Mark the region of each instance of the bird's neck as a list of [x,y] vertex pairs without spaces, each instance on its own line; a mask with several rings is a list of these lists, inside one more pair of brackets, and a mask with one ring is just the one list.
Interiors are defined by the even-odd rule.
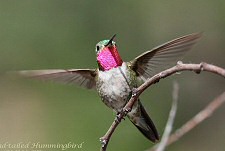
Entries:
[[123,62],[116,47],[115,46],[113,47],[107,47],[105,48],[98,54],[97,59],[98,64],[100,69],[104,71],[111,70],[109,69],[115,68],[122,65]]

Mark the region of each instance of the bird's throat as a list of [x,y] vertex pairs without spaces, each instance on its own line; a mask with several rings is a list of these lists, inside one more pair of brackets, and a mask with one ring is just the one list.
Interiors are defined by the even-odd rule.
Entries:
[[115,68],[122,65],[123,62],[118,52],[116,47],[108,47],[104,48],[98,55],[97,58],[98,64],[99,62],[100,69],[105,70],[103,71],[108,70],[109,70],[113,68]]

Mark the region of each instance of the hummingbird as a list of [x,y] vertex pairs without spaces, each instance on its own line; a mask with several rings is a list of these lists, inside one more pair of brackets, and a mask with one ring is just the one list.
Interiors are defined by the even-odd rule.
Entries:
[[[68,84],[75,84],[84,87],[88,89],[96,89],[100,97],[104,104],[119,114],[122,110],[131,97],[133,89],[138,87],[140,81],[144,82],[148,79],[177,61],[194,45],[201,36],[201,33],[194,33],[192,34],[186,35],[167,42],[143,53],[132,60],[127,62],[123,61],[119,53],[118,48],[114,39],[116,35],[112,36],[112,38],[108,40],[103,40],[97,43],[95,48],[97,65],[98,67],[95,69],[66,69],[68,70],[61,69],[39,70],[28,70],[20,71],[20,74],[30,77],[37,78],[43,80],[49,80],[63,83]],[[140,101],[140,98],[134,105],[131,111],[126,115],[129,119],[146,138],[153,142],[157,142],[159,139],[159,135],[157,131],[156,127]]]

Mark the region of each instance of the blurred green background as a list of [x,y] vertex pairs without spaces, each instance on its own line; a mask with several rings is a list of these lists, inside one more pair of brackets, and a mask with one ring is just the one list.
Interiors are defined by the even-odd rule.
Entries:
[[[87,1],[63,0],[0,0],[0,7],[0,107],[0,143],[8,142],[12,143],[27,142],[56,143],[66,143],[70,142],[79,143],[84,142],[81,150],[90,151],[99,150],[100,146],[99,139],[107,130],[114,119],[115,114],[102,103],[95,91],[90,91],[71,85],[65,85],[24,79],[11,75],[3,74],[7,71],[41,69],[96,68],[96,61],[94,49],[96,43],[101,40],[110,38],[113,34],[117,34],[116,41],[123,59],[128,61],[145,51],[174,38],[194,32],[203,31],[203,37],[198,43],[185,57],[183,61],[197,63],[203,61],[225,67],[225,0],[212,1],[208,0],[170,1],[131,1],[122,1],[118,0],[110,1],[91,0]],[[178,112],[174,126],[175,130],[193,116],[215,97],[224,91],[225,87],[224,78],[204,72],[199,75],[189,72],[185,72],[181,74],[172,76],[153,86],[143,93],[141,100],[150,114],[161,135],[164,129],[171,103],[172,85],[174,80],[178,81],[180,88]],[[225,138],[225,123],[224,119],[225,111],[225,104],[213,115],[174,144],[167,148],[168,151],[187,151],[200,150],[209,151],[214,150],[223,151]],[[147,149],[153,145],[139,133],[139,131],[126,119],[119,126],[114,134],[108,147],[109,151],[119,150],[140,151]]]

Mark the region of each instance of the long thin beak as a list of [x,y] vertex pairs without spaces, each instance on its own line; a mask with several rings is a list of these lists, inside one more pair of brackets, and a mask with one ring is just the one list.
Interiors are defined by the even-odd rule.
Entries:
[[107,44],[104,46],[108,46],[110,43],[111,45],[113,40],[116,36],[116,34],[114,34]]

